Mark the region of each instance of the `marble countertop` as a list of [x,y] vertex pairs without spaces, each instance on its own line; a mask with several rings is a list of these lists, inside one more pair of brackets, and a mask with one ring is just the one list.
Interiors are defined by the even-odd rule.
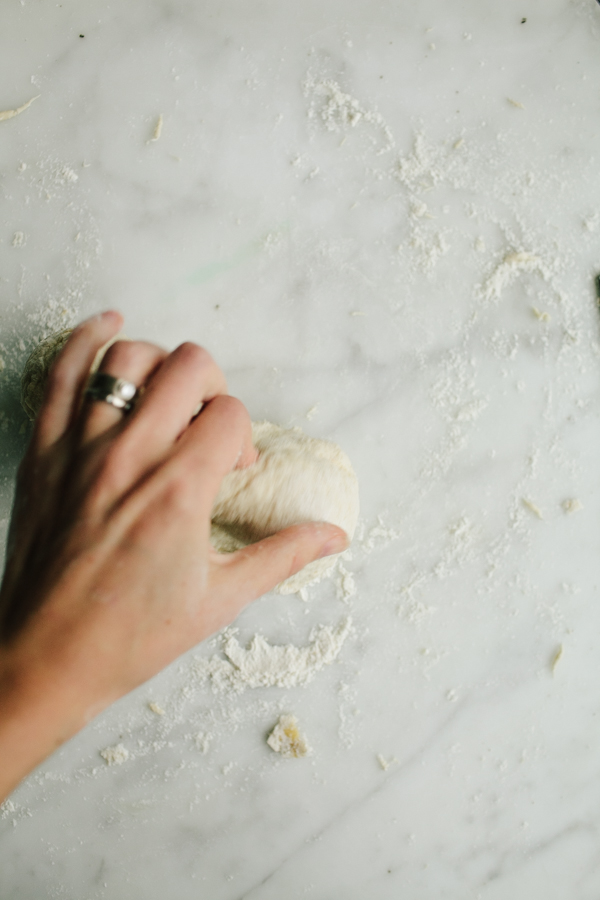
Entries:
[[[305,685],[228,690],[202,680],[198,660],[224,656],[222,639],[210,640],[110,709],[30,776],[0,808],[0,894],[3,900],[160,900],[164,897],[215,900],[433,900],[594,900],[600,893],[600,598],[597,585],[600,547],[600,344],[594,278],[600,267],[600,6],[592,0],[338,1],[141,0],[46,3],[6,0],[0,11],[0,109],[15,109],[39,95],[21,114],[0,123],[0,515],[5,535],[15,469],[27,435],[16,389],[23,361],[41,335],[110,305],[126,313],[125,333],[173,346],[188,338],[209,347],[255,419],[265,418],[340,442],[354,463],[361,485],[361,526],[345,568],[301,597],[267,594],[235,622],[241,646],[259,634],[272,644],[308,645],[315,630],[353,623],[338,653]],[[305,759],[281,759],[264,741],[281,713],[294,713],[314,752]],[[124,760],[109,766],[99,752],[120,745]]]

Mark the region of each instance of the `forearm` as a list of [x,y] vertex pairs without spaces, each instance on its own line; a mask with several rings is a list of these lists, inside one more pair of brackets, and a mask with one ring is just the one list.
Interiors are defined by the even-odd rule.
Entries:
[[10,659],[0,651],[0,802],[13,790],[24,777],[80,729],[99,709],[88,709],[76,686],[53,681],[52,673],[48,671],[45,677],[40,674],[24,673],[15,668]]

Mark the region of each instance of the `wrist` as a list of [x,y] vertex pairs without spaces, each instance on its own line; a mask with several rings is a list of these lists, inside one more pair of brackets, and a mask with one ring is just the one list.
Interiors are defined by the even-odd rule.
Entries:
[[54,677],[54,673],[49,670],[34,672],[19,665],[11,652],[0,649],[0,758],[2,762],[0,769],[0,802],[14,789],[25,776],[83,727],[105,704],[97,704],[95,709],[85,703],[77,684],[69,685]]

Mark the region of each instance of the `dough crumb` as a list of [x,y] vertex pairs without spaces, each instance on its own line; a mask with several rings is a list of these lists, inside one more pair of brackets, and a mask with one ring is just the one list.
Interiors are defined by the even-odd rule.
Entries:
[[164,115],[160,114],[156,122],[155,127],[153,133],[151,137],[147,143],[158,141],[161,137],[163,124],[163,116]]
[[547,312],[540,310],[534,306],[532,306],[531,309],[536,318],[540,321],[545,322],[550,322],[550,316]]
[[74,183],[78,181],[79,177],[73,169],[65,165],[60,171],[57,177],[64,183],[65,182]]
[[210,747],[210,744],[213,739],[213,735],[210,733],[199,732],[194,738],[194,742],[196,747],[203,755],[207,754]]
[[338,575],[336,588],[337,598],[343,601],[347,601],[350,597],[355,595],[357,590],[353,574],[346,569],[340,561],[337,568]]
[[554,653],[551,659],[550,664],[550,668],[552,675],[554,675],[556,667],[562,657],[563,653],[563,644],[560,644]]
[[24,232],[18,231],[13,235],[12,246],[15,247],[22,247],[25,243],[25,237]]
[[526,498],[522,498],[522,505],[535,515],[539,520],[543,519],[543,515],[542,512],[537,505],[536,505],[530,500]]
[[114,765],[122,765],[125,761],[129,759],[130,754],[126,747],[121,743],[104,749],[99,753],[109,766]]
[[385,759],[382,754],[378,754],[376,758],[382,770],[386,771],[393,765],[399,762],[396,757],[392,757],[388,760]]
[[157,702],[151,701],[147,704],[150,710],[157,715],[161,716],[165,715],[165,711]]
[[582,510],[584,507],[580,500],[576,498],[570,498],[563,501],[562,506],[563,510],[566,514],[570,514]]
[[507,98],[508,102],[513,106],[519,109],[525,109],[525,106],[521,103],[511,98]]
[[286,758],[299,758],[307,756],[311,753],[311,749],[307,742],[305,737],[299,732],[297,718],[292,715],[282,715],[267,739],[267,743],[271,749]]
[[37,99],[42,95],[37,95],[21,106],[15,109],[2,111],[0,113],[0,122],[10,119],[20,114],[24,111]]

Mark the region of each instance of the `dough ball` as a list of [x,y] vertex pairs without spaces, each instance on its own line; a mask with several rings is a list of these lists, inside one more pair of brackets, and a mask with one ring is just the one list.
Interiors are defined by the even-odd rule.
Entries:
[[[21,403],[30,420],[34,420],[38,413],[43,400],[48,373],[54,361],[72,333],[73,329],[65,329],[50,335],[36,347],[27,360],[21,378]],[[90,373],[95,372],[98,368],[107,349],[117,340],[128,340],[124,335],[118,335],[103,346],[96,355]]]
[[73,329],[66,329],[52,334],[44,340],[36,347],[27,360],[21,379],[21,403],[30,420],[34,420],[42,404],[48,372],[52,364],[71,334]]
[[[236,469],[225,476],[212,513],[213,526],[211,540],[216,549],[222,552],[230,552],[257,541],[291,525],[314,521],[325,521],[340,526],[352,538],[357,522],[359,506],[357,479],[348,458],[338,445],[330,441],[309,438],[299,428],[285,429],[268,422],[253,423],[253,441],[260,454],[257,463],[246,469]],[[281,593],[292,593],[321,578],[333,568],[336,557],[328,557],[311,563],[278,586]]]

